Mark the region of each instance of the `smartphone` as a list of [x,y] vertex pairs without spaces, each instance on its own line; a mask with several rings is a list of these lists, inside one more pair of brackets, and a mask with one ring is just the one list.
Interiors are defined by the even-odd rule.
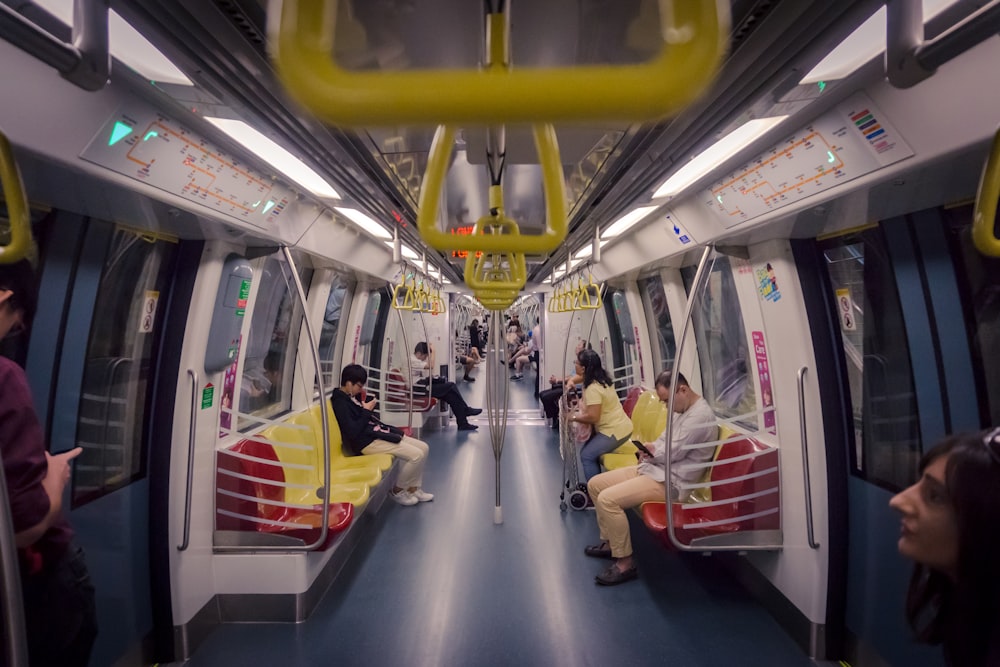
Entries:
[[650,456],[653,456],[653,454],[640,440],[633,439],[632,442],[640,451]]

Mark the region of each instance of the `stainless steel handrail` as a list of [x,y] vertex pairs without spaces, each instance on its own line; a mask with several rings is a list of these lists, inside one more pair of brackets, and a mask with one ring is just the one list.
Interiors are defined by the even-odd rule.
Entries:
[[194,452],[196,439],[198,410],[197,397],[199,378],[197,371],[188,368],[187,373],[191,380],[191,393],[187,459],[187,469],[186,478],[184,514],[182,533],[182,542],[177,547],[177,551],[185,551],[189,546],[193,480],[194,468]]
[[[9,500],[5,475],[0,474],[0,583],[0,604],[4,625],[4,664],[16,667],[28,665],[28,658],[19,562],[17,553],[14,528],[9,506]],[[0,471],[3,470],[2,454],[0,456]]]
[[107,0],[74,0],[74,21],[72,27],[72,43],[64,43],[10,7],[0,3],[0,36],[24,51],[58,70],[65,78],[85,90],[94,91],[102,89],[109,81],[110,59],[108,28],[109,9]]
[[802,366],[797,373],[798,401],[800,425],[800,435],[802,450],[802,457],[804,481],[806,518],[808,545],[815,550],[821,546],[815,541],[814,530],[810,470],[808,450],[808,439],[804,383],[807,366]]
[[[780,548],[782,544],[715,544],[701,548],[684,544],[676,537],[672,506],[673,500],[671,492],[672,486],[672,433],[674,393],[672,390],[667,405],[667,416],[665,438],[665,493],[667,532],[669,540],[680,551],[733,551],[774,550]],[[675,362],[671,370],[671,387],[676,387],[680,371],[679,366],[693,314],[695,301],[709,272],[706,270],[713,250],[713,246],[706,246],[700,259],[694,280],[690,290],[680,334],[675,353]]]
[[330,488],[331,484],[330,467],[331,461],[328,412],[325,408],[326,390],[322,379],[321,364],[317,345],[308,313],[305,292],[300,279],[295,261],[288,246],[281,246],[282,251],[290,272],[297,296],[303,308],[302,323],[306,331],[320,395],[324,409],[320,409],[323,450],[323,469],[322,473],[323,485],[317,492],[322,502],[320,534],[314,542],[301,545],[261,545],[217,546],[213,550],[218,553],[272,552],[289,553],[315,551],[325,544],[329,535]]

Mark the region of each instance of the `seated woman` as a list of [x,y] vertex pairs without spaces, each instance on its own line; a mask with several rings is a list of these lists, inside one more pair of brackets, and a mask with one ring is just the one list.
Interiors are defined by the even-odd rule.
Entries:
[[367,380],[367,373],[363,367],[357,364],[349,364],[343,368],[340,388],[335,388],[331,395],[331,405],[340,428],[343,445],[354,455],[388,453],[404,461],[397,483],[390,494],[394,501],[405,506],[431,501],[434,496],[421,489],[423,471],[429,449],[427,443],[405,435],[398,428],[384,424],[371,413],[377,401],[374,397],[365,403],[360,403],[358,397]]
[[1000,505],[1000,432],[1000,428],[984,432],[949,436],[923,455],[919,468],[921,476],[917,482],[891,499],[890,506],[902,514],[902,532],[897,544],[900,553],[916,562],[906,602],[906,614],[919,642],[942,644],[946,664],[956,667],[990,667],[1000,664],[1000,558]]
[[570,417],[570,421],[576,421],[593,425],[595,433],[582,448],[580,453],[585,482],[600,472],[599,457],[611,451],[626,441],[632,432],[632,423],[624,411],[617,395],[613,382],[602,367],[600,356],[592,350],[586,349],[577,354],[576,373],[582,376],[584,388],[582,402],[585,407],[583,412]]

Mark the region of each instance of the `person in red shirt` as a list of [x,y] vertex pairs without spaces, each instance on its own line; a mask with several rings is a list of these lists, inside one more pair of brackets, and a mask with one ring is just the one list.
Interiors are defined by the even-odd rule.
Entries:
[[[0,355],[0,453],[20,565],[28,650],[31,665],[87,665],[97,630],[94,593],[82,550],[73,543],[73,531],[62,512],[63,493],[70,476],[70,461],[83,451],[79,447],[56,456],[48,453],[25,373],[16,363]],[[27,329],[35,312],[36,289],[33,270],[26,259],[16,263],[0,265],[0,339]]]

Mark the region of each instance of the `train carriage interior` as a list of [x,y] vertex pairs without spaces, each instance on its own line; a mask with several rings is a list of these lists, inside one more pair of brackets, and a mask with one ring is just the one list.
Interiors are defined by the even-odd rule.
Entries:
[[[417,665],[944,665],[940,649],[915,642],[904,612],[910,565],[897,549],[900,527],[888,499],[917,480],[920,457],[945,435],[1000,425],[1000,280],[1000,37],[1000,0],[0,0],[0,264],[29,259],[37,272],[40,306],[31,326],[0,341],[0,352],[24,367],[49,452],[80,448],[62,504],[95,583],[98,629],[91,666],[407,663]],[[684,472],[659,498],[625,510],[637,570],[625,585],[600,585],[601,563],[583,553],[600,535],[587,472],[631,469],[641,455],[630,440],[650,444],[664,436],[667,474]],[[346,365],[359,364],[366,377],[360,395],[380,422],[428,444],[421,484],[435,499],[419,503],[410,462],[398,454],[355,451],[330,402]],[[569,383],[595,352],[633,429],[594,462],[582,453],[592,434],[574,420],[589,394]],[[670,462],[681,384],[712,410],[699,464]],[[0,608],[3,667],[28,666],[19,596],[4,594]],[[16,582],[19,558],[2,538],[0,574]],[[658,396],[657,378],[666,370],[671,389]]]

